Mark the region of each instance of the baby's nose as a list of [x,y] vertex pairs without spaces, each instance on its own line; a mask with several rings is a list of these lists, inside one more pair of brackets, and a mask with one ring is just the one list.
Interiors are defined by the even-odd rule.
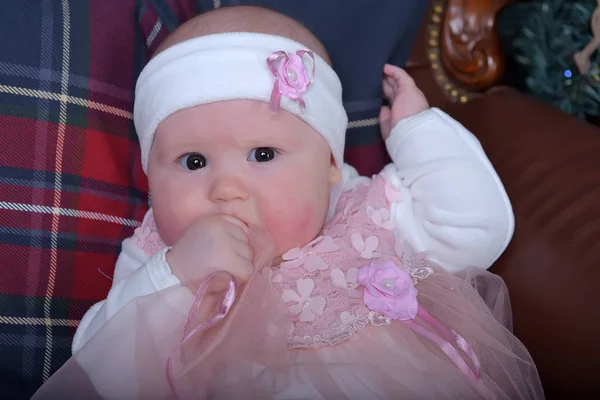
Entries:
[[210,188],[209,199],[214,202],[222,202],[238,200],[248,200],[249,194],[246,186],[241,177],[228,175],[220,176],[215,179]]

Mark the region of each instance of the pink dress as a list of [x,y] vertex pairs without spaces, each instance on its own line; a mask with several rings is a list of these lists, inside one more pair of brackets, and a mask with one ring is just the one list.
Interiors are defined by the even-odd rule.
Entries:
[[[544,397],[536,368],[524,345],[512,334],[508,291],[499,277],[481,269],[467,268],[458,274],[449,274],[427,260],[426,254],[411,254],[395,236],[389,206],[396,193],[381,176],[340,196],[335,216],[324,226],[322,235],[301,249],[293,249],[284,254],[279,266],[269,266],[270,242],[257,231],[252,238],[254,248],[260,249],[256,258],[257,271],[246,285],[237,287],[231,280],[227,289],[209,296],[211,284],[222,277],[216,275],[203,282],[194,296],[184,285],[138,299],[119,311],[37,394],[37,398],[54,398],[62,393],[81,394],[88,398],[98,398],[339,399],[445,399],[539,399]],[[136,232],[139,243],[149,255],[164,247],[150,217]]]

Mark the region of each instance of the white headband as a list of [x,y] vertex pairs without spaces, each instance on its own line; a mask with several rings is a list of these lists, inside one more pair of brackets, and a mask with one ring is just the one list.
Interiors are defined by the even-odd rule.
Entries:
[[[331,67],[318,55],[304,54],[305,46],[284,37],[254,33],[225,33],[199,37],[178,44],[160,53],[147,64],[137,81],[134,108],[134,121],[141,148],[143,171],[148,172],[148,157],[156,130],[159,124],[172,114],[180,110],[203,104],[236,99],[246,99],[262,101],[273,104],[272,91],[277,98],[281,92],[280,107],[300,117],[324,137],[328,143],[338,167],[342,168],[347,118],[342,101],[342,88],[338,77]],[[285,87],[285,78],[278,77],[277,72],[287,72],[288,77],[295,79],[298,72],[312,74],[313,64],[315,72],[312,82],[298,100]],[[276,52],[284,56],[274,59],[281,66],[285,60],[302,60],[303,71],[271,67],[267,60]],[[274,90],[275,81],[279,83],[279,90]]]

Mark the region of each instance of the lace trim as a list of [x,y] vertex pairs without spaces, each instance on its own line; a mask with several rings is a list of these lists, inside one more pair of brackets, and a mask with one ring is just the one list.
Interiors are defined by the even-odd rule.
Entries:
[[411,277],[412,282],[416,285],[418,281],[426,279],[434,273],[433,269],[430,265],[431,262],[427,259],[427,253],[421,253],[409,258],[405,262],[405,266],[408,266],[408,271]]
[[299,348],[311,348],[320,347],[326,345],[333,345],[351,338],[360,330],[365,328],[369,324],[377,327],[390,325],[391,321],[388,317],[381,313],[369,310],[364,306],[354,313],[344,312],[340,316],[343,322],[329,332],[323,335],[307,336],[302,337],[292,335],[288,337],[288,346],[290,349]]

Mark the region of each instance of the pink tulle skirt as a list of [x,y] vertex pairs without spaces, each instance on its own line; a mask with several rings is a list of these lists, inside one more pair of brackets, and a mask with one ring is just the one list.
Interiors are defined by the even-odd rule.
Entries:
[[[486,389],[485,394],[472,384],[440,348],[399,321],[382,327],[367,326],[352,338],[333,346],[289,350],[287,344],[287,308],[269,282],[269,268],[260,268],[246,285],[236,288],[235,301],[225,317],[213,321],[207,329],[194,332],[194,328],[219,315],[226,290],[205,294],[198,311],[193,308],[194,294],[185,286],[173,287],[159,293],[136,299],[121,310],[36,393],[35,399],[81,398],[132,399],[424,399],[543,399],[544,395],[536,368],[526,348],[511,332],[511,316],[508,292],[500,277],[472,267],[455,276],[438,271],[418,284],[420,305],[466,340],[481,362],[481,383]],[[193,319],[187,319],[192,307]],[[181,345],[183,337],[189,338]]]

